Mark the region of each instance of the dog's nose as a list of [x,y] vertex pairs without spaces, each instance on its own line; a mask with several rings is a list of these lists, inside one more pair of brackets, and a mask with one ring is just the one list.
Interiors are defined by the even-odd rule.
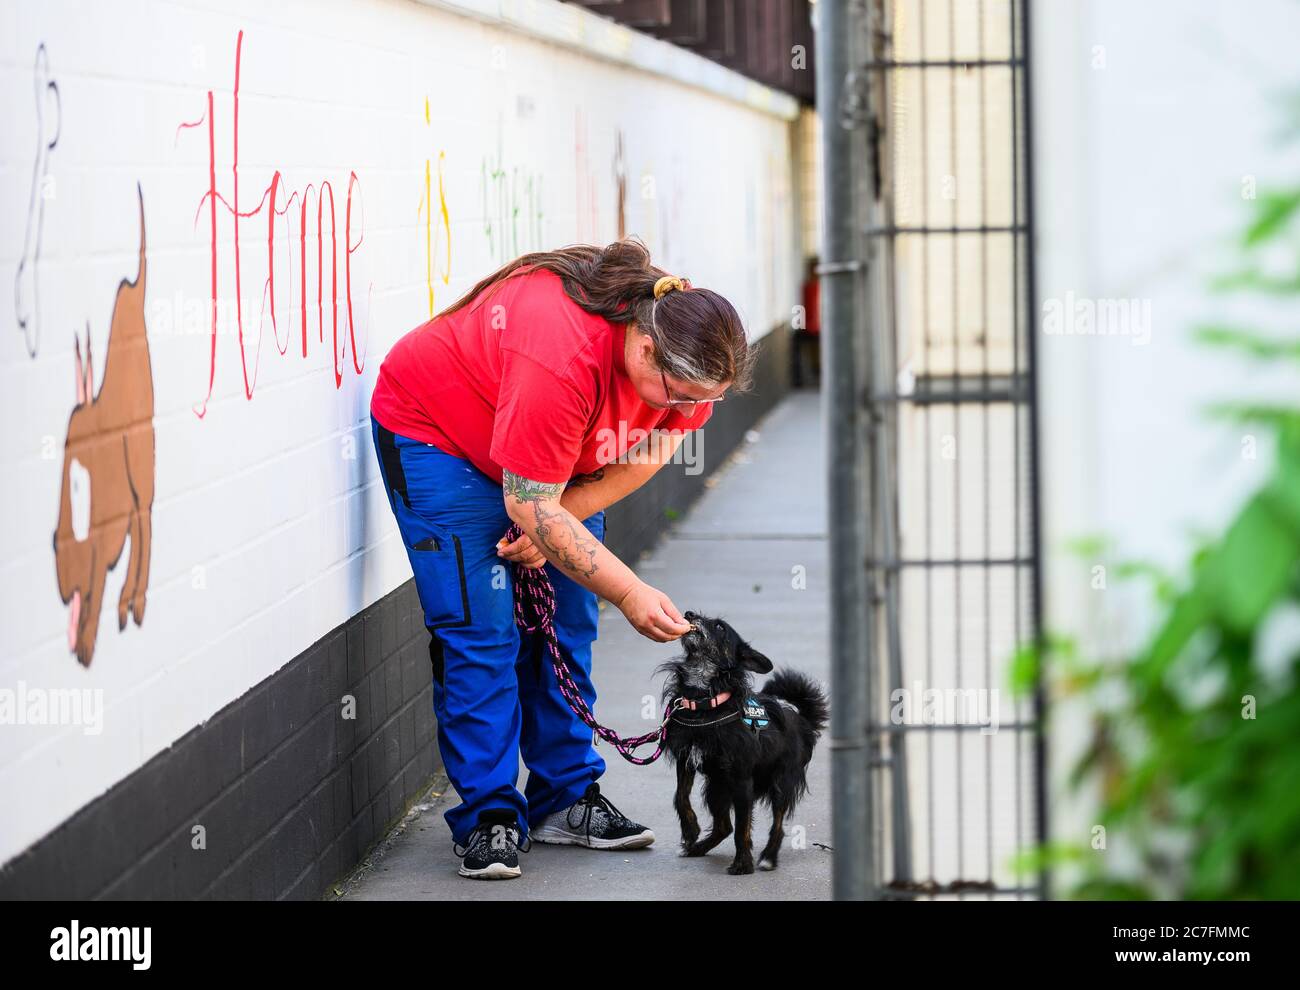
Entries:
[[691,611],[687,611],[683,613],[686,620],[693,623],[700,618],[697,614]]

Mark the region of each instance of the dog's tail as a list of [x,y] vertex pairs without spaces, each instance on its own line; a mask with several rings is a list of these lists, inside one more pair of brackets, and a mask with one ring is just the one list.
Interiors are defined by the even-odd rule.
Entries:
[[829,722],[829,703],[826,693],[818,682],[800,672],[789,669],[782,669],[773,675],[764,686],[761,693],[781,699],[793,705],[810,725],[815,734],[820,734]]

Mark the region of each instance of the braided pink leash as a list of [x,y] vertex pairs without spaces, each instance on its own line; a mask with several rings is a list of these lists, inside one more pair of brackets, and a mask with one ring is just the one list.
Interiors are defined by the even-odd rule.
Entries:
[[[665,743],[668,721],[681,700],[675,698],[666,705],[662,721],[655,730],[640,736],[624,738],[598,723],[573,679],[571,672],[560,652],[553,624],[556,607],[552,584],[544,568],[531,568],[515,564],[515,623],[523,633],[540,633],[545,637],[554,672],[562,695],[575,715],[601,738],[612,744],[624,759],[635,765],[647,765],[661,758]],[[517,524],[511,526],[504,539],[508,543],[514,542],[524,533]],[[658,744],[650,757],[634,756],[636,750],[657,740]]]

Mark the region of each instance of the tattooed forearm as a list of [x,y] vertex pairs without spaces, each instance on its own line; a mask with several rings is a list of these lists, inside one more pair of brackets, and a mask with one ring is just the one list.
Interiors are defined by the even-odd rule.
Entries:
[[537,500],[532,502],[538,540],[542,546],[551,551],[557,561],[568,570],[591,577],[597,572],[596,551],[600,545],[571,513],[564,509],[551,509],[545,501]]
[[535,532],[535,541],[551,559],[570,571],[590,577],[597,572],[596,556],[600,543],[592,537],[572,513],[557,504],[565,485],[561,484],[544,484],[503,471],[503,488],[508,499],[516,505],[532,504]]
[[521,477],[509,471],[503,471],[503,487],[506,495],[513,498],[519,502],[528,502],[546,499],[555,499],[559,497],[565,487],[563,483],[551,484],[545,484]]
[[590,473],[576,476],[568,482],[568,488],[576,488],[591,484],[603,480],[605,476],[605,469],[601,467]]

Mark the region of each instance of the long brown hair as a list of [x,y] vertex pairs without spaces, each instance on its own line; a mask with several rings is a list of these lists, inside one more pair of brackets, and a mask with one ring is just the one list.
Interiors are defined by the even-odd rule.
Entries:
[[675,378],[710,388],[729,381],[733,392],[751,388],[755,349],[748,344],[743,324],[734,307],[721,294],[702,288],[667,292],[655,305],[654,288],[657,279],[669,274],[651,263],[649,251],[637,237],[628,237],[604,246],[578,244],[546,252],[533,252],[520,256],[478,282],[468,292],[437,315],[449,315],[477,300],[486,301],[489,289],[512,276],[540,267],[559,275],[569,299],[586,311],[619,325],[634,322],[638,330],[652,337],[658,367]]

